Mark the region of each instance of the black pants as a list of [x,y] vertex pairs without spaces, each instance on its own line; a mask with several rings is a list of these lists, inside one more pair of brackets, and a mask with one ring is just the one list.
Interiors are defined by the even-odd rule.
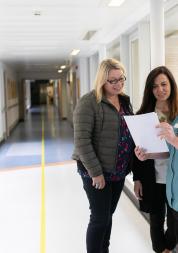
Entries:
[[176,211],[172,209],[171,210],[173,217],[174,221],[174,225],[176,237],[176,242],[178,245],[178,211]]
[[[157,212],[152,214],[151,212],[150,215],[150,232],[152,243],[153,250],[158,253],[162,252],[166,249],[173,250],[176,245],[175,227],[173,213],[167,202],[166,197],[166,185],[164,184],[157,184],[156,187],[157,202],[158,204]],[[166,232],[164,228],[165,220],[166,218],[166,223],[167,227]]]
[[124,180],[117,182],[106,182],[106,186],[101,190],[95,189],[92,185],[92,179],[84,177],[82,177],[83,182],[83,186],[86,192],[89,202],[91,214],[90,215],[90,220],[88,226],[86,238],[87,249],[87,253],[108,253],[109,251],[110,237],[112,225],[112,216],[115,210],[123,188]]

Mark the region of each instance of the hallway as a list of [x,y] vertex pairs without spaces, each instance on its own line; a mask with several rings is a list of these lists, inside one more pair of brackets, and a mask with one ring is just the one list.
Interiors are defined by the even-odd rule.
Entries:
[[34,107],[28,111],[27,117],[25,121],[19,123],[18,125],[13,131],[11,135],[5,143],[0,146],[0,169],[7,168],[22,166],[41,165],[41,152],[42,130],[42,121],[44,121],[45,143],[45,163],[56,163],[64,161],[71,160],[71,156],[73,148],[73,132],[72,128],[68,122],[64,120],[59,122],[59,117],[55,107],[49,105],[45,107]]
[[[124,90],[125,94],[129,96],[135,113],[140,107],[146,79],[151,70],[157,66],[164,65],[170,69],[178,84],[178,0],[85,0],[74,1],[70,0],[25,0],[0,0],[0,101],[0,253],[86,253],[85,246],[85,233],[89,216],[88,204],[79,175],[77,173],[76,163],[71,160],[73,149],[73,138],[72,117],[74,109],[79,98],[93,89],[99,63],[106,58],[114,58],[122,62],[126,69],[126,80]],[[114,216],[113,229],[110,253],[152,253],[149,231],[149,225],[124,192]],[[127,193],[137,204],[138,202],[134,195],[132,173],[126,177],[125,188]],[[35,106],[40,104],[44,106]]]

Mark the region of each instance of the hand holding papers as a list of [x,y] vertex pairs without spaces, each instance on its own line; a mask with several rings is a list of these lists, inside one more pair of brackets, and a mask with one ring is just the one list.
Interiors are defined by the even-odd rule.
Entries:
[[[159,153],[159,154],[163,152],[169,152],[168,149],[167,145],[164,139],[161,140],[158,136],[158,129],[156,129],[156,125],[160,124],[159,123],[158,115],[154,112],[151,113],[144,114],[138,115],[128,116],[124,116],[124,118],[126,122],[128,127],[136,146],[138,146],[146,150],[146,153]],[[158,154],[158,157],[155,156],[154,158],[160,158]]]

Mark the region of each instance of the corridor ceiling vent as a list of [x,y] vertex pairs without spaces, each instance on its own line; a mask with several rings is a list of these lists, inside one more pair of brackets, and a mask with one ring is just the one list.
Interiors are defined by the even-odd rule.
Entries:
[[97,31],[95,30],[90,30],[92,31],[88,31],[84,36],[82,40],[89,40],[95,35]]
[[108,4],[109,7],[119,7],[126,1],[124,0],[110,0]]
[[69,54],[73,56],[74,56],[78,54],[80,51],[79,49],[73,49],[71,53]]

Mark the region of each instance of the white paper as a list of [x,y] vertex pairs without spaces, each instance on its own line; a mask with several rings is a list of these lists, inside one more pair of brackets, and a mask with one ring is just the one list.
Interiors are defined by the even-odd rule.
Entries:
[[168,152],[168,147],[165,140],[163,138],[162,140],[157,136],[158,134],[159,129],[155,128],[157,127],[155,126],[159,124],[159,120],[157,114],[154,112],[150,113],[143,114],[130,116],[124,116],[124,118],[126,122],[128,127],[136,146],[146,149],[146,153],[153,153]]

